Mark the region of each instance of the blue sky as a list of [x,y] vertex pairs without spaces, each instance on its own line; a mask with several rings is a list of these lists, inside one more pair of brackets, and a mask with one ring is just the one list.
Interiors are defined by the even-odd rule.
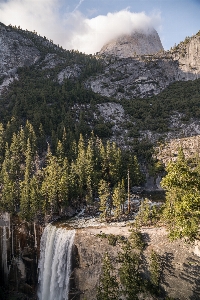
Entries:
[[127,33],[135,28],[146,26],[154,26],[158,32],[162,42],[163,46],[166,50],[185,39],[185,37],[197,33],[200,29],[200,0],[0,0],[0,22],[7,24],[20,25],[23,29],[36,30],[39,34],[47,36],[50,39],[68,49],[74,48],[87,53],[93,53],[97,51],[110,39],[117,36],[117,34]]

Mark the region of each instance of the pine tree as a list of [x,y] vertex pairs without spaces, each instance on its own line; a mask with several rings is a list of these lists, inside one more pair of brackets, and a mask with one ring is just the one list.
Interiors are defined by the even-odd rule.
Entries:
[[33,170],[33,166],[32,155],[31,146],[29,138],[28,137],[27,143],[27,147],[25,157],[26,155],[25,165],[25,169],[24,180],[20,182],[20,213],[22,217],[28,220],[29,220],[31,215],[30,196],[30,183]]
[[161,183],[162,187],[167,190],[166,195],[166,201],[163,213],[164,220],[168,226],[169,232],[172,239],[183,237],[188,237],[193,240],[196,236],[199,228],[200,214],[200,175],[197,170],[190,167],[185,158],[182,149],[180,149],[178,155],[177,161],[169,163],[167,167],[167,175],[163,178]]
[[61,168],[60,172],[59,189],[59,198],[61,209],[62,211],[62,207],[66,207],[68,205],[69,193],[69,167],[67,158],[64,158]]
[[121,176],[121,151],[116,145],[116,143],[112,143],[108,141],[107,140],[106,147],[104,147],[102,142],[100,139],[99,146],[99,151],[101,162],[102,175],[103,179],[110,183],[112,186],[114,185],[120,180]]
[[92,183],[91,176],[89,175],[87,176],[86,191],[86,204],[87,204],[91,205],[93,200],[93,196]]
[[38,146],[40,152],[42,153],[45,149],[46,147],[46,140],[44,130],[42,125],[40,122],[39,128],[39,132],[37,136],[38,144],[39,148]]
[[81,200],[82,198],[83,200],[85,190],[84,187],[86,187],[86,156],[85,145],[84,140],[82,135],[81,134],[79,140],[78,145],[78,149],[77,158],[75,163],[76,167],[75,166],[75,171],[77,178],[78,188],[78,192]]
[[110,212],[110,197],[111,197],[110,193],[110,189],[108,183],[104,180],[102,179],[99,184],[98,191],[99,196],[100,200],[100,206],[99,210],[102,211],[101,217],[107,217],[108,213],[109,210]]
[[97,292],[97,300],[115,300],[120,299],[119,296],[119,287],[116,276],[114,275],[114,271],[113,264],[112,266],[110,255],[109,257],[108,253],[105,253],[105,255],[103,259],[103,265],[102,269],[103,272],[100,278],[100,281],[99,286]]
[[29,193],[30,201],[29,199],[30,205],[30,213],[29,217],[32,219],[34,219],[38,214],[45,213],[43,204],[42,200],[42,190],[41,192],[42,179],[41,181],[42,175],[40,173],[34,174],[32,178],[30,178],[29,187]]
[[113,197],[113,205],[115,209],[114,212],[115,217],[119,217],[122,212],[124,211],[123,206],[126,199],[126,194],[125,189],[124,182],[122,179],[122,182],[118,182],[118,184],[114,189],[112,199]]
[[16,209],[18,209],[20,205],[20,182],[23,178],[24,174],[24,167],[23,169],[24,163],[24,154],[22,150],[21,143],[19,136],[15,133],[14,132],[12,139],[9,152],[9,177],[12,182],[14,186],[14,197],[13,202],[14,200]]
[[133,159],[131,166],[130,171],[131,182],[132,184],[137,186],[140,185],[143,179],[143,176],[140,169],[139,163],[137,158],[134,154]]
[[59,211],[59,194],[58,196],[59,180],[60,172],[56,157],[52,156],[50,157],[52,158],[48,159],[48,163],[45,169],[44,170],[44,178],[42,184],[41,190],[44,197],[45,202],[44,203],[45,207],[44,208],[46,212],[54,213]]
[[1,167],[3,160],[4,153],[5,143],[5,131],[2,123],[0,123],[0,167]]
[[59,140],[57,145],[56,154],[56,155],[58,159],[59,164],[62,165],[64,160],[65,155],[64,154],[64,149],[61,141]]
[[122,285],[122,293],[127,300],[136,300],[141,298],[139,296],[141,292],[145,292],[146,286],[145,280],[142,275],[143,265],[142,255],[145,245],[141,232],[132,228],[130,230],[130,235],[127,242],[123,245],[123,252],[119,253],[119,261],[121,264],[120,270],[119,268],[120,281]]
[[160,255],[153,250],[152,251],[150,257],[150,261],[149,268],[151,276],[151,282],[153,286],[155,291],[159,291],[160,284],[162,271],[162,261]]
[[140,274],[141,268],[141,261],[140,252],[134,251],[134,250],[130,242],[126,242],[128,243],[123,247],[123,252],[119,254],[119,261],[121,262],[121,266],[119,271],[120,277],[120,281],[122,285],[122,293],[127,300],[138,300],[139,298],[138,296],[141,291],[142,293],[142,279]]
[[46,166],[43,170],[43,180],[41,188],[41,192],[43,196],[44,200],[44,208],[43,206],[44,211],[52,213],[59,213],[62,209],[62,207],[66,205],[68,200],[68,163],[67,159],[63,158],[63,161],[60,161],[57,157],[52,155],[52,154],[49,147],[48,149]]
[[32,124],[27,120],[26,124],[25,129],[24,128],[26,140],[29,139],[31,147],[32,154],[33,153],[35,153],[37,149],[37,138]]
[[23,128],[21,125],[20,130],[17,135],[18,140],[19,140],[20,147],[21,157],[22,162],[25,156],[26,149],[27,143],[27,138],[25,137],[25,133]]
[[[113,142],[111,145],[110,152],[109,165],[111,180],[113,184],[116,184],[121,178],[121,161],[122,163],[121,151],[119,147],[117,147],[116,143]],[[107,145],[108,147],[108,144]]]
[[17,208],[18,202],[16,202],[16,198],[15,183],[14,179],[10,176],[10,153],[9,149],[8,144],[6,144],[5,157],[2,165],[1,174],[1,207],[5,210],[9,212],[16,212]]

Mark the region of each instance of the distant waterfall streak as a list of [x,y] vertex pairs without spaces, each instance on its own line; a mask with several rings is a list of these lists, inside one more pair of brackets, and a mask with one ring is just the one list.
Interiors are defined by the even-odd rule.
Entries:
[[56,226],[48,225],[45,229],[42,236],[41,240],[40,251],[39,270],[38,289],[38,300],[68,300],[69,288],[69,283],[71,271],[71,257],[73,242],[75,234],[75,230],[69,230],[62,228],[57,228]]
[[4,283],[7,284],[9,269],[8,271],[7,260],[7,237],[6,226],[3,226],[2,235],[2,268],[4,275]]
[[0,214],[0,280],[1,284],[6,285],[7,285],[8,281],[9,270],[8,263],[8,256],[10,245],[10,239],[11,235],[10,226],[10,214],[8,213],[4,213]]

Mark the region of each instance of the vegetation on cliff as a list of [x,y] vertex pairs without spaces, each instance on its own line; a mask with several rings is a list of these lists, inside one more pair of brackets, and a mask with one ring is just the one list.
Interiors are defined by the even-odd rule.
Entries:
[[162,274],[164,270],[162,264],[162,257],[156,252],[153,249],[147,262],[144,258],[143,252],[145,248],[144,238],[141,232],[132,228],[131,233],[128,239],[117,239],[122,245],[122,251],[118,252],[118,257],[115,261],[108,253],[105,253],[102,263],[102,273],[100,277],[99,285],[97,291],[97,300],[125,299],[130,300],[134,300],[141,299],[141,294],[145,300],[152,297],[150,296],[166,296],[164,291],[161,287],[161,282]]

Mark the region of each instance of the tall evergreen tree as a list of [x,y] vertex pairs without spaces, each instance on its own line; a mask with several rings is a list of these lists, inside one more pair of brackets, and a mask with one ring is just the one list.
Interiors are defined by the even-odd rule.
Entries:
[[167,175],[163,178],[161,183],[162,187],[167,190],[166,195],[166,202],[163,214],[165,220],[167,225],[172,239],[183,237],[185,236],[194,239],[198,233],[200,217],[200,175],[197,170],[190,167],[186,160],[182,149],[179,150],[177,161],[175,162],[171,162],[167,167]]
[[110,211],[111,200],[110,199],[111,195],[109,185],[106,181],[102,179],[99,184],[98,191],[99,196],[100,200],[100,208],[99,208],[102,212],[101,216],[104,217],[106,217]]
[[123,214],[124,210],[124,204],[126,200],[126,193],[124,184],[124,180],[120,181],[122,182],[118,182],[117,186],[114,189],[112,199],[113,197],[113,205],[115,209],[114,212],[115,217],[119,217],[122,212]]
[[115,300],[120,299],[119,296],[119,287],[116,276],[115,275],[113,271],[114,271],[110,256],[108,254],[106,252],[103,260],[103,265],[102,269],[103,272],[100,278],[100,282],[97,293],[97,300]]
[[27,143],[27,147],[25,155],[26,156],[25,165],[25,169],[24,180],[20,182],[20,214],[26,219],[30,219],[31,214],[30,195],[30,183],[32,175],[33,170],[33,166],[32,155],[31,146],[29,138],[28,137]]
[[127,243],[124,247],[123,253],[120,254],[120,260],[122,264],[119,271],[120,276],[120,280],[122,284],[122,292],[125,297],[125,299],[130,300],[138,300],[138,294],[142,291],[141,287],[142,285],[142,281],[140,273],[140,264],[141,266],[140,254],[134,251],[133,250],[130,243]]
[[49,148],[48,153],[48,157],[46,166],[44,169],[44,175],[42,184],[41,188],[41,192],[43,196],[44,200],[44,210],[51,213],[59,213],[62,209],[63,206],[66,205],[68,198],[68,164],[67,159],[63,159],[63,163],[61,165],[57,157],[52,155],[52,154]]
[[16,212],[17,209],[19,204],[17,201],[16,197],[15,184],[14,178],[11,176],[10,171],[10,153],[9,149],[8,144],[6,144],[5,157],[2,165],[1,174],[1,207],[5,210],[12,213],[12,212]]
[[2,123],[0,123],[0,167],[1,167],[3,160],[4,153],[5,147],[5,131]]

